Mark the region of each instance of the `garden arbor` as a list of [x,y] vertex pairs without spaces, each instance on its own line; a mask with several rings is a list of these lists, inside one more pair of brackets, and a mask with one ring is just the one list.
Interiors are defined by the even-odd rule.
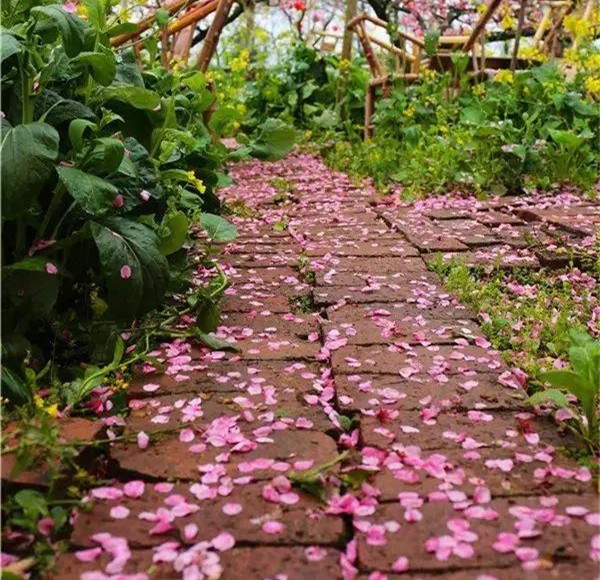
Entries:
[[[486,46],[489,41],[485,29],[502,4],[502,0],[490,0],[469,34],[420,36],[399,28],[392,28],[388,22],[364,12],[347,19],[346,30],[356,34],[372,75],[366,91],[364,135],[366,139],[372,137],[372,119],[377,91],[380,87],[384,92],[396,80],[411,83],[419,81],[426,70],[446,71],[453,68],[452,55],[457,52],[468,56],[468,69],[473,79],[491,78],[500,69],[514,70],[527,67],[530,62],[519,57],[518,52],[523,29],[527,0],[521,1],[517,26],[512,37],[514,41],[511,55],[501,56],[491,54]],[[532,44],[540,53],[549,56],[557,56],[559,51],[559,37],[564,17],[576,8],[569,0],[543,0],[538,4],[543,14],[532,36]],[[590,14],[596,0],[589,0],[579,8],[584,14]],[[391,71],[380,59],[381,55],[394,64]],[[379,33],[384,30],[395,42],[385,41]]]

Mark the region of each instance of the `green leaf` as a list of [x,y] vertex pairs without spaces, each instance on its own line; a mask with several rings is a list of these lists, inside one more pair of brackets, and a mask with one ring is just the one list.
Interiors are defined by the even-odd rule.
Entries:
[[200,216],[200,223],[206,231],[211,241],[215,243],[223,243],[233,241],[237,236],[237,231],[234,225],[223,218],[214,214],[202,213]]
[[125,147],[123,142],[114,138],[102,138],[97,140],[103,149],[103,168],[109,173],[115,172],[119,167],[124,158],[125,152]]
[[260,159],[269,160],[275,160],[283,158],[293,147],[297,139],[297,134],[296,130],[279,119],[269,119],[258,127],[258,137],[250,143],[253,155]]
[[101,0],[83,0],[83,4],[87,9],[89,22],[97,31],[104,32],[106,28],[106,4]]
[[169,21],[170,17],[170,13],[166,10],[162,8],[159,8],[159,9],[155,11],[155,15],[157,26],[161,27],[165,26]]
[[226,350],[235,352],[239,352],[239,348],[235,345],[225,340],[220,339],[211,334],[205,333],[198,329],[199,328],[194,328],[192,331],[194,337],[205,345],[214,350]]
[[173,214],[167,214],[163,219],[161,226],[161,232],[165,232],[165,235],[160,234],[160,244],[162,252],[167,256],[179,250],[184,244],[187,238],[189,221],[185,214],[180,211]]
[[2,268],[3,299],[10,305],[9,311],[11,318],[20,323],[24,321],[47,315],[53,308],[57,298],[60,278],[57,274],[51,274],[46,271],[46,264],[51,261],[41,257],[30,257]]
[[24,404],[32,400],[33,393],[29,385],[10,369],[3,365],[0,375],[3,396],[13,403],[20,404]]
[[574,385],[577,389],[583,387],[581,378],[574,372],[566,370],[554,370],[540,373],[539,380],[548,382],[558,388],[571,390]]
[[30,124],[19,125],[9,130],[4,138],[0,152],[1,164],[2,211],[4,219],[13,219],[26,213],[52,174],[55,161],[58,155],[59,135],[53,127],[44,123],[34,123]]
[[64,50],[69,57],[75,57],[81,50],[84,42],[85,24],[79,18],[63,9],[61,5],[55,4],[33,7],[31,13],[39,18],[38,27],[44,27],[44,20],[50,21],[62,38]]
[[11,56],[18,53],[22,51],[22,46],[18,39],[16,38],[14,34],[4,28],[0,28],[0,62],[2,62]]
[[113,86],[102,88],[99,92],[98,97],[102,103],[111,100],[115,100],[126,103],[138,109],[149,110],[153,110],[160,106],[160,96],[156,93],[146,88],[135,86]]
[[565,394],[561,390],[555,389],[544,389],[546,390],[539,391],[535,393],[527,399],[527,402],[532,405],[538,405],[547,402],[552,402],[560,408],[569,406],[569,402]]
[[[90,222],[93,237],[99,252],[102,271],[107,286],[109,308],[118,318],[127,320],[146,312],[159,305],[166,290],[169,278],[168,264],[160,248],[157,236],[151,229],[139,223],[119,217],[105,219],[102,223]],[[129,267],[130,276],[124,271],[124,267]]]
[[71,60],[72,65],[81,69],[87,70],[98,83],[104,86],[110,85],[114,80],[116,72],[116,61],[114,55],[110,49],[104,49],[103,51],[93,52],[82,52],[76,57]]
[[69,128],[68,132],[70,141],[73,148],[76,152],[80,152],[83,148],[84,142],[84,134],[87,128],[96,131],[97,125],[94,123],[85,119],[75,119],[69,124]]
[[117,188],[105,180],[95,175],[87,173],[75,168],[69,167],[58,167],[57,170],[60,180],[64,185],[69,193],[87,213],[97,216],[102,215],[111,209],[114,200],[118,193]]
[[15,501],[23,510],[27,514],[32,517],[39,516],[43,516],[48,513],[46,500],[41,492],[31,489],[25,489],[16,493],[14,497]]
[[577,150],[586,140],[572,131],[566,131],[562,130],[550,129],[549,133],[553,140],[559,145],[571,151]]
[[438,50],[439,42],[441,34],[440,30],[434,30],[426,33],[424,37],[425,52],[427,56],[432,57],[436,55]]
[[138,31],[138,24],[126,22],[127,23],[121,23],[114,26],[110,28],[106,31],[107,36],[110,38],[121,35],[128,34]]

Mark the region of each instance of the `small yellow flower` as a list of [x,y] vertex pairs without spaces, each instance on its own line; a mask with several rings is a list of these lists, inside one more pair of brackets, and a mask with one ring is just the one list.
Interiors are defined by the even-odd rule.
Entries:
[[473,93],[477,96],[481,96],[485,94],[486,90],[485,86],[482,84],[476,84],[473,89]]
[[232,124],[232,128],[235,130],[239,129],[240,127],[240,123],[238,121],[234,121]]
[[591,76],[586,79],[585,84],[585,88],[588,94],[595,96],[600,94],[600,77],[591,77]]
[[494,78],[495,82],[511,84],[514,83],[514,75],[511,71],[504,69],[498,71]]
[[242,103],[238,103],[236,107],[237,112],[241,115],[243,115],[245,114],[247,110],[244,104]]
[[34,401],[35,407],[39,409],[43,409],[44,407],[44,402],[42,398],[38,394],[34,395]]
[[413,106],[409,106],[408,108],[404,110],[403,115],[409,118],[415,117],[414,116],[415,112],[415,108]]
[[600,53],[596,53],[588,57],[585,62],[585,67],[590,70],[595,71],[600,71]]
[[500,23],[500,26],[505,30],[510,30],[514,28],[515,28],[515,19],[511,14],[507,13],[508,14],[505,14]]

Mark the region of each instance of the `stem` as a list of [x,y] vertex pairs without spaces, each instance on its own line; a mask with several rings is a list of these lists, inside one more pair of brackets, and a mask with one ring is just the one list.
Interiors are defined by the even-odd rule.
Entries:
[[33,122],[33,109],[31,105],[30,93],[31,85],[31,79],[27,71],[28,62],[26,56],[19,54],[18,56],[18,60],[20,72],[22,105],[22,123],[27,124]]
[[42,222],[36,234],[36,239],[41,239],[45,233],[50,221],[52,216],[59,205],[66,190],[65,186],[61,182],[56,188],[49,206],[45,214]]

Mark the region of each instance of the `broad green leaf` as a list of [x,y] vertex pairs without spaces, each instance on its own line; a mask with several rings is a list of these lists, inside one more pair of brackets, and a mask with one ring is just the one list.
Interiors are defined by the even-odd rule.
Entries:
[[187,238],[189,221],[185,214],[180,211],[173,214],[167,214],[163,219],[160,230],[160,244],[162,252],[167,256],[179,250],[184,244]]
[[111,100],[115,100],[126,103],[138,109],[149,110],[153,110],[160,106],[160,97],[157,93],[145,88],[136,86],[113,86],[102,88],[99,92],[98,97],[102,103]]
[[84,142],[84,134],[87,129],[91,129],[91,131],[95,131],[98,125],[86,119],[74,119],[69,125],[69,139],[73,148],[76,152],[80,152],[83,148]]
[[571,151],[577,150],[586,140],[572,131],[558,130],[554,129],[550,129],[549,133],[553,140],[559,145]]
[[63,40],[62,44],[66,53],[70,57],[75,57],[81,50],[84,42],[85,24],[76,16],[64,10],[61,5],[55,4],[33,7],[31,13],[39,18],[38,27],[45,25],[44,21],[50,21],[57,30]]
[[114,80],[116,72],[116,61],[114,55],[108,48],[103,51],[93,52],[82,52],[76,57],[71,60],[72,65],[78,68],[87,70],[98,83],[104,86],[110,85]]
[[13,55],[18,53],[22,51],[22,46],[18,39],[14,35],[14,34],[4,28],[0,28],[0,62],[2,62],[6,59]]
[[223,218],[214,214],[202,213],[200,217],[200,223],[206,231],[211,241],[217,243],[223,243],[233,241],[237,236],[237,231],[234,225]]
[[117,188],[105,180],[95,175],[87,173],[75,168],[69,167],[58,167],[57,170],[60,180],[64,185],[69,193],[87,213],[97,216],[105,214],[112,206],[114,200],[118,193]]
[[30,124],[19,125],[9,130],[4,138],[0,152],[1,164],[2,211],[4,219],[13,219],[26,213],[52,174],[55,161],[58,155],[59,135],[53,127],[44,123],[34,123]]
[[98,140],[103,150],[103,167],[107,172],[112,173],[116,171],[120,166],[125,154],[125,147],[123,142],[114,138],[102,138]]
[[296,130],[279,119],[269,119],[258,127],[259,132],[257,138],[250,143],[254,155],[260,159],[271,160],[276,160],[285,156],[294,146],[298,136]]
[[108,302],[110,310],[120,319],[130,320],[136,316],[144,313],[159,305],[167,286],[169,278],[168,264],[160,248],[157,236],[151,229],[139,223],[123,218],[115,217],[106,219],[101,222],[91,222],[91,231],[99,253],[102,272],[108,292]]
[[544,389],[546,390],[538,391],[531,396],[526,400],[532,405],[538,405],[547,402],[553,402],[560,408],[569,406],[569,402],[565,394],[561,391],[557,389]]
[[574,386],[580,389],[583,385],[581,378],[574,372],[567,370],[553,370],[541,373],[538,378],[542,381],[547,381],[555,387],[569,390]]

